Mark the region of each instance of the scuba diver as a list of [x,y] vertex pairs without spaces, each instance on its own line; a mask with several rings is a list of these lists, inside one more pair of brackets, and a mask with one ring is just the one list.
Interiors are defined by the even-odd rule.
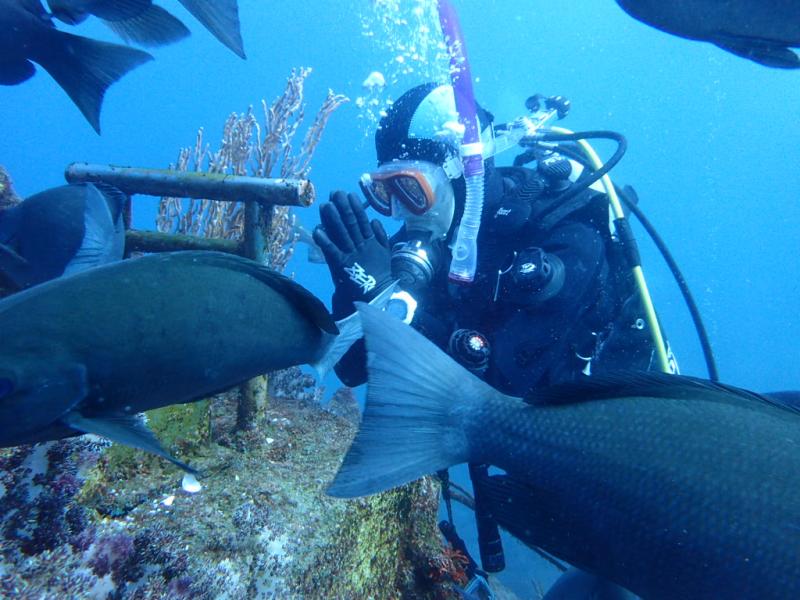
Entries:
[[[428,83],[405,92],[388,110],[375,134],[378,168],[361,176],[359,184],[370,208],[403,224],[390,239],[378,220],[370,221],[359,197],[337,190],[321,208],[321,224],[314,233],[336,285],[331,304],[334,318],[341,319],[354,311],[354,301],[368,301],[397,281],[388,310],[414,327],[474,373],[501,392],[520,397],[533,388],[583,379],[592,375],[624,370],[669,370],[677,369],[655,321],[647,311],[635,273],[639,262],[626,220],[615,216],[599,180],[621,156],[620,151],[607,164],[594,168],[577,142],[586,137],[599,137],[606,132],[583,134],[542,133],[538,130],[549,117],[565,115],[569,105],[564,98],[531,97],[526,104],[532,115],[512,124],[493,126],[493,115],[476,105],[482,146],[483,188],[475,266],[471,282],[448,271],[467,208],[467,185],[459,150],[461,143],[453,86]],[[534,501],[529,487],[504,475],[490,475],[486,465],[470,465],[483,567],[486,571],[500,571],[505,566],[496,523],[533,547],[536,534],[514,526]],[[362,339],[339,361],[335,372],[346,385],[356,386],[366,382],[366,354]],[[526,148],[511,167],[495,167],[493,154],[520,142]]]
[[[607,175],[627,150],[624,137],[612,131],[572,132],[546,123],[565,117],[570,107],[563,97],[532,96],[524,103],[530,114],[497,126],[492,115],[475,102],[468,56],[455,9],[449,0],[438,0],[437,7],[445,46],[450,56],[450,84],[425,83],[404,93],[386,112],[375,135],[378,168],[361,176],[359,183],[366,205],[355,195],[336,190],[320,209],[321,221],[313,236],[327,261],[335,287],[331,308],[337,320],[354,312],[354,301],[368,302],[385,290],[392,295],[385,309],[415,328],[486,382],[507,395],[524,396],[531,388],[579,380],[619,370],[655,370],[677,374],[677,364],[662,333],[641,267],[638,250],[623,205],[636,216],[661,252],[679,286],[697,330],[711,380],[718,380],[713,354],[702,320],[683,276],[660,237],[638,207],[633,188],[617,189]],[[530,511],[542,509],[543,496],[533,483],[489,471],[489,465],[470,464],[482,572],[471,557],[467,572],[471,582],[462,591],[465,598],[493,598],[484,576],[505,567],[498,525],[542,555],[536,542],[559,531],[531,531],[523,525]],[[575,599],[614,600],[633,597],[627,590],[573,567],[550,588],[544,600]],[[337,375],[348,386],[366,382],[366,350],[362,339],[336,364]],[[451,545],[469,555],[453,524],[447,471],[439,473],[449,519],[439,526]],[[603,164],[586,139],[613,139],[618,149]],[[378,220],[369,221],[367,207],[403,223],[390,239]],[[511,167],[495,167],[494,155],[514,147],[524,148]],[[563,558],[580,565],[581,556]]]

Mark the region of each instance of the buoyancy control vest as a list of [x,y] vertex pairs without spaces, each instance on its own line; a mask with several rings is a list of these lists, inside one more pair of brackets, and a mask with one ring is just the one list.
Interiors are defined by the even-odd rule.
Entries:
[[592,373],[625,369],[649,369],[652,361],[652,348],[641,314],[642,309],[622,253],[609,228],[608,205],[604,194],[589,189],[577,195],[557,219],[542,220],[560,208],[552,199],[571,184],[563,164],[543,169],[541,163],[536,170],[517,166],[496,168],[503,181],[503,193],[486,201],[479,240],[479,261],[475,281],[469,286],[453,286],[438,276],[424,314],[439,314],[438,324],[423,326],[436,342],[468,367],[464,354],[450,342],[457,333],[472,330],[487,339],[488,358],[478,374],[493,386],[508,394],[521,395],[533,386],[573,380]]

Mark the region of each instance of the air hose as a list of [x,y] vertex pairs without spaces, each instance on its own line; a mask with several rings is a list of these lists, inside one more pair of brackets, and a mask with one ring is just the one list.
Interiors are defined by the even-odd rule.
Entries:
[[[624,152],[625,146],[624,137],[613,132],[588,132],[577,134],[567,129],[556,127],[550,127],[550,132],[560,135],[552,136],[546,133],[536,137],[545,142],[549,136],[550,141],[575,141],[586,156],[592,166],[595,173],[582,183],[575,194],[579,193],[590,186],[595,181],[600,181],[606,192],[616,223],[625,223],[625,215],[616,190],[610,178],[607,173],[619,160]],[[645,320],[650,330],[659,367],[662,371],[669,373],[674,372],[669,360],[665,341],[641,266],[638,262],[630,267],[645,313]],[[589,134],[603,133],[602,138],[608,138],[610,133],[614,133],[615,138],[618,142],[618,150],[609,162],[604,165],[592,147],[586,140]],[[628,243],[635,243],[631,235]],[[592,137],[602,137],[596,134]]]
[[[701,315],[687,282],[665,242],[658,233],[656,229],[637,204],[638,198],[633,188],[627,186],[617,192],[625,206],[637,219],[645,230],[664,259],[678,286],[691,317],[701,346],[708,374],[710,380],[715,381],[719,380],[718,370],[709,337]],[[577,161],[586,167],[592,167],[585,155],[574,148],[569,146],[559,146],[558,153]]]

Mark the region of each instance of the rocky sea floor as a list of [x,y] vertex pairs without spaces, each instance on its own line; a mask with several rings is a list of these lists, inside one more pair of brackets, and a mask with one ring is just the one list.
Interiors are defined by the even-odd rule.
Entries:
[[[200,493],[186,493],[181,486],[182,473],[169,463],[151,455],[106,443],[90,436],[0,451],[0,597],[41,599],[266,598],[458,598],[454,583],[463,581],[463,564],[442,542],[436,527],[439,484],[430,477],[400,489],[368,498],[345,501],[327,497],[324,493],[355,431],[359,408],[348,389],[338,391],[328,410],[323,410],[312,392],[273,397],[263,406],[253,429],[234,432],[235,391],[207,402],[167,408],[150,420],[163,442],[170,426],[194,427],[196,436],[171,438],[169,448],[202,472]],[[303,381],[299,371],[291,371],[284,381]]]

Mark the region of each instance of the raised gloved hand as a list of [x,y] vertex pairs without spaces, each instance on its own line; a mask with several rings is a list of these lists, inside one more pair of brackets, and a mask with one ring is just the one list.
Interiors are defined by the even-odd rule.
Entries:
[[323,252],[336,288],[333,300],[334,316],[339,317],[354,311],[353,301],[370,301],[391,282],[391,254],[388,237],[380,222],[376,220],[370,221],[357,195],[337,191],[332,193],[329,202],[320,207],[321,225],[314,229],[313,238]]

